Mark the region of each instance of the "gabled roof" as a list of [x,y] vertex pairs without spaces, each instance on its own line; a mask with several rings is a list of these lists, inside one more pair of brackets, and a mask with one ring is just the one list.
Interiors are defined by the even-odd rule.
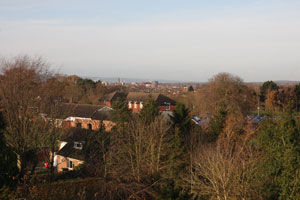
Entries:
[[67,103],[63,103],[59,105],[58,114],[56,118],[60,119],[64,119],[68,117],[73,117],[88,118],[92,118],[95,114],[97,112],[106,106],[100,105],[81,104],[73,104]]
[[164,105],[166,103],[170,103],[172,105],[176,105],[176,101],[164,95],[160,94],[159,95],[156,100],[156,103],[159,105]]
[[113,109],[109,107],[106,106],[102,108],[93,113],[93,116],[92,114],[91,119],[96,120],[111,120],[111,112]]
[[104,106],[97,105],[81,104],[76,104],[73,117],[78,117],[91,118],[94,113],[98,110],[102,108]]
[[127,93],[115,91],[116,92],[113,92],[105,96],[100,100],[105,101],[107,101],[112,102],[117,100],[118,98],[125,99],[127,95]]
[[126,101],[133,101],[142,102],[146,102],[152,99],[153,100],[159,105],[165,105],[165,103],[171,103],[169,104],[174,105],[177,103],[174,100],[162,94],[158,93],[151,93],[133,92],[129,92],[126,98]]
[[[85,157],[84,150],[85,149],[75,149],[74,146],[74,142],[70,142],[68,143],[60,150],[55,154],[58,155],[65,157],[73,158],[78,160],[82,160],[83,161]],[[85,148],[85,146],[83,143],[83,148]]]
[[152,100],[156,101],[159,95],[159,93],[150,93],[134,92],[129,92],[126,98],[126,101],[133,101],[142,102],[146,102],[152,99]]

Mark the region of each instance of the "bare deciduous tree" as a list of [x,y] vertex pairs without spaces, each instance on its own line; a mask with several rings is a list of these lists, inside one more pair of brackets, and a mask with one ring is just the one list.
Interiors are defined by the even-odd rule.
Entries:
[[3,60],[1,64],[2,73],[0,77],[0,96],[1,104],[4,109],[4,116],[7,122],[6,136],[8,144],[12,147],[14,151],[19,157],[20,169],[20,178],[22,178],[25,173],[27,166],[27,160],[34,160],[32,171],[33,172],[37,163],[37,155],[38,151],[41,147],[45,147],[44,138],[47,137],[48,132],[47,125],[44,119],[40,117],[40,113],[47,108],[49,109],[52,106],[55,99],[54,91],[56,91],[53,87],[49,87],[49,79],[53,76],[48,70],[48,66],[41,58],[33,59],[25,56],[15,58],[12,60]]
[[169,125],[167,125],[166,121],[161,118],[163,117],[157,117],[154,121],[149,124],[144,123],[142,120],[138,119],[134,120],[129,123],[128,130],[128,135],[127,140],[126,151],[130,159],[130,162],[132,173],[137,179],[139,183],[141,177],[146,175],[157,173],[162,170],[165,166],[165,162],[168,145],[169,140],[167,130],[169,129]]
[[[233,199],[249,199],[257,197],[257,188],[255,188],[254,180],[253,178],[255,173],[257,161],[259,157],[256,151],[251,146],[247,144],[248,138],[244,139],[239,138],[239,139],[231,137],[226,137],[213,144],[199,145],[192,153],[191,158],[192,162],[191,173],[191,177],[185,180],[191,185],[191,193],[195,196],[200,196],[204,195],[212,197],[214,199],[222,200]],[[231,135],[229,132],[227,136]]]
[[275,111],[276,105],[276,99],[277,91],[273,90],[268,90],[266,96],[265,102],[265,106],[268,111]]

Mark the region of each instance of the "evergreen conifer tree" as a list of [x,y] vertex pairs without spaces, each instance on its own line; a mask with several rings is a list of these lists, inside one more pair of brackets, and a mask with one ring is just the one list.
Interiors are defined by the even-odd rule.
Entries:
[[143,119],[145,123],[150,124],[155,118],[156,117],[160,115],[160,112],[158,107],[155,101],[153,100],[151,100],[147,102],[142,110],[141,109],[140,115],[142,119]]
[[170,117],[171,120],[174,127],[177,127],[179,130],[180,134],[182,134],[182,139],[184,139],[184,134],[189,134],[189,133],[191,130],[192,124],[191,126],[191,121],[190,112],[188,108],[182,103],[177,103],[176,105],[176,109],[173,111],[171,116]]
[[260,88],[260,101],[264,102],[265,101],[267,92],[271,90],[277,91],[279,88],[279,87],[275,82],[271,81],[268,81],[264,82],[262,86]]
[[105,127],[103,123],[101,123],[101,128],[98,130],[91,133],[88,138],[85,150],[86,155],[85,156],[85,168],[89,175],[92,176],[99,176],[103,175],[103,177],[106,177],[107,173],[107,167],[108,163],[107,158],[107,154],[109,150],[110,144],[110,139],[111,133],[109,133],[105,131]]
[[125,123],[128,122],[131,116],[131,110],[129,110],[125,101],[123,100],[125,99],[117,98],[117,99],[114,103],[113,101],[112,109],[113,107],[112,114],[112,120],[116,123],[118,127],[124,127]]
[[12,151],[6,143],[5,136],[4,138],[5,123],[1,111],[0,113],[0,190],[3,186],[7,186],[11,187],[14,186],[14,176],[16,176],[18,172],[17,163],[17,158],[13,151]]
[[257,138],[259,146],[265,153],[265,154],[262,160],[261,167],[260,176],[264,178],[262,189],[265,191],[264,198],[269,199],[300,199],[300,155],[300,124],[293,113],[289,112],[284,115],[279,117],[274,115],[271,115],[262,126]]
[[169,193],[163,197],[166,199],[188,199],[188,193],[184,189],[182,178],[184,175],[185,170],[189,163],[187,150],[185,145],[186,137],[190,132],[192,127],[191,122],[190,112],[183,103],[176,103],[176,109],[172,113],[171,117],[173,135],[171,143],[172,149],[170,153],[169,175],[165,182],[167,182],[166,189]]
[[215,142],[218,138],[218,137],[223,130],[225,126],[226,118],[227,114],[228,114],[224,106],[220,108],[220,109],[214,117],[210,123],[207,133],[207,138],[208,142]]
[[195,91],[194,90],[193,86],[192,85],[188,87],[188,91],[191,92]]

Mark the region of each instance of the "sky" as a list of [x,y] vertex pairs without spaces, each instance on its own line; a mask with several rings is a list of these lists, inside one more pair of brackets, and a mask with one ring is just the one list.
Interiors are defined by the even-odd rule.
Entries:
[[40,56],[51,65],[52,69],[63,74],[75,74],[80,76],[101,77],[110,77],[177,80],[184,81],[206,81],[218,73],[226,72],[239,76],[245,81],[289,80],[300,81],[300,0],[294,0],[158,0],[32,0],[0,0],[0,57],[9,58],[22,55],[28,55],[34,57]]

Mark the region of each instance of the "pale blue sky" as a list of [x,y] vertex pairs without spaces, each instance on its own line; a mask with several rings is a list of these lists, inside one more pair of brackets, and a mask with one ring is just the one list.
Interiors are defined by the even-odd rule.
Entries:
[[15,55],[26,54],[33,56],[41,56],[62,73],[86,76],[143,78],[194,81],[205,81],[219,72],[228,72],[239,76],[247,81],[284,80],[300,80],[300,0],[212,0],[208,1],[192,0],[101,0],[95,1],[63,0],[0,0],[0,56],[11,57]]

